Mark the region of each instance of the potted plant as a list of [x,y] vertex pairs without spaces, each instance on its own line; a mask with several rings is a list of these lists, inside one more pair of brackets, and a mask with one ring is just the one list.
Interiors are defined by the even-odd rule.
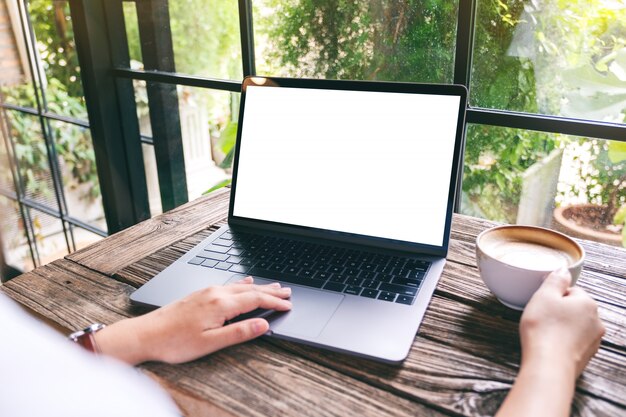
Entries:
[[557,208],[554,213],[556,228],[570,235],[609,244],[626,246],[626,232],[623,227],[626,220],[626,142],[596,141],[591,141],[591,159],[588,166],[581,164],[578,169],[582,185],[573,185],[571,192],[585,195],[588,203],[568,205]]

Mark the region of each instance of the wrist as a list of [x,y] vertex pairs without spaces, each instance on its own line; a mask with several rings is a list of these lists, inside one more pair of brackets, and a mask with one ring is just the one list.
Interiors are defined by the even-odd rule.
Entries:
[[101,353],[105,355],[113,357],[129,364],[134,365],[147,361],[151,359],[146,351],[141,335],[142,333],[142,328],[138,318],[126,319],[109,326],[95,334],[97,344]]
[[575,359],[561,352],[555,352],[555,349],[540,350],[540,349],[533,351],[529,349],[529,353],[523,353],[520,369],[520,373],[531,377],[537,382],[542,381],[557,384],[562,388],[569,391],[573,394],[577,376]]
[[84,349],[97,354],[101,352],[96,341],[95,334],[100,331],[106,327],[106,325],[99,323],[95,323],[81,330],[74,332],[68,336],[68,339],[83,347]]
[[549,351],[533,351],[524,346],[521,366],[512,388],[498,412],[497,417],[528,416],[543,415],[556,417],[560,416],[564,417],[569,416],[571,403],[574,393],[576,373],[571,360],[548,354]]

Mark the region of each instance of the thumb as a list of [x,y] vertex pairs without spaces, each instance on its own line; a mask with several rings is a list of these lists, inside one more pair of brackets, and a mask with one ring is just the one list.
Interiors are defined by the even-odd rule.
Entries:
[[541,291],[548,291],[552,293],[556,293],[559,295],[565,295],[568,291],[571,285],[572,278],[570,273],[567,268],[563,267],[559,269],[554,271],[547,276],[544,281],[540,288]]
[[207,339],[208,339],[210,351],[206,353],[214,352],[224,348],[230,346],[251,340],[264,334],[268,331],[269,327],[267,320],[259,318],[254,318],[245,320],[227,325],[219,328],[213,329],[205,333]]

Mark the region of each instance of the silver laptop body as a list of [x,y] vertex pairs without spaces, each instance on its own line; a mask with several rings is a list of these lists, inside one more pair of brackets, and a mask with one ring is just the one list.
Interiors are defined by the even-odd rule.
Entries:
[[285,313],[260,312],[271,324],[267,335],[396,364],[406,358],[443,269],[448,248],[454,198],[464,139],[466,92],[463,86],[353,81],[341,81],[248,77],[243,81],[228,225],[219,229],[132,294],[131,300],[140,305],[163,306],[207,286],[224,285],[251,274],[258,284],[280,281],[292,288],[292,311]]

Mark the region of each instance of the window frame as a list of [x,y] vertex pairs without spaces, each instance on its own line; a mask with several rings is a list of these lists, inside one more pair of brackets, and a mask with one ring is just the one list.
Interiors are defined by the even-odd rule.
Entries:
[[[51,122],[60,122],[87,129],[91,127],[88,121],[54,113],[48,110],[41,66],[32,62],[39,59],[34,30],[26,0],[16,0],[15,5],[6,3],[10,13],[15,13],[15,20],[11,19],[11,23],[19,25],[19,28],[14,27],[16,45],[28,68],[24,68],[25,78],[32,83],[35,98],[34,107],[11,104],[4,102],[4,98],[0,96],[0,133],[5,141],[0,146],[4,146],[9,163],[13,190],[0,187],[0,196],[18,204],[19,214],[23,221],[25,237],[29,247],[31,260],[34,266],[39,266],[41,262],[31,210],[35,210],[60,221],[67,251],[71,252],[77,249],[73,228],[77,227],[103,237],[107,236],[107,232],[72,216],[69,213],[51,125]],[[55,203],[49,205],[36,200],[27,195],[17,159],[14,140],[11,136],[8,112],[14,112],[32,116],[37,119],[46,150],[46,159],[49,167]],[[11,272],[8,276],[14,276],[18,270],[15,266],[3,264],[3,268]],[[4,251],[4,247],[0,247],[0,251]]]

